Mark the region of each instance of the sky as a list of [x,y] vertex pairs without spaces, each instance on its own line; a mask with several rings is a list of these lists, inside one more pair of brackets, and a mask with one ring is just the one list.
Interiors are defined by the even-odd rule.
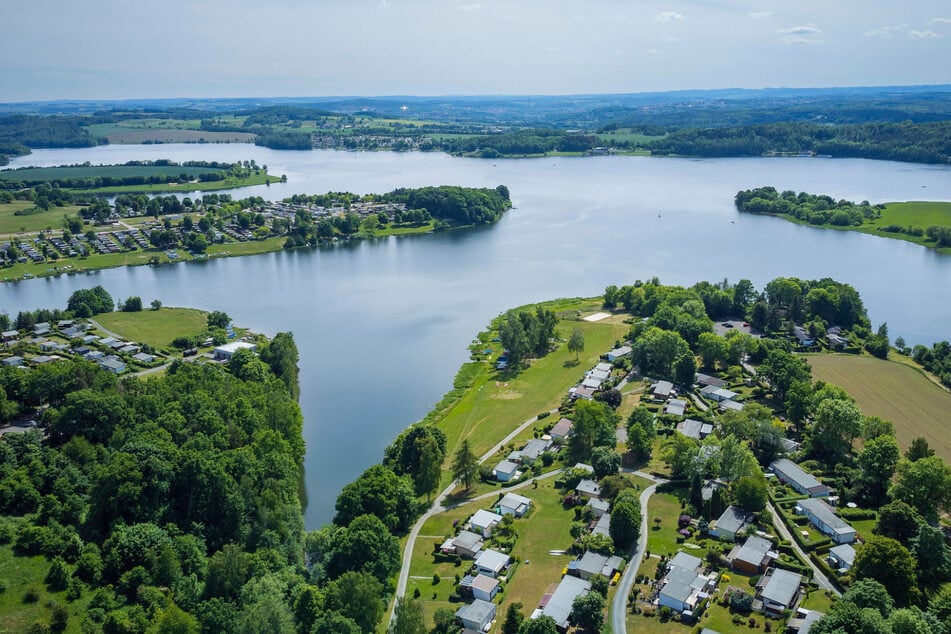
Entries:
[[1,0],[2,28],[0,40],[0,102],[65,99],[118,99],[129,98],[628,93],[686,89],[951,84],[951,3],[946,0],[697,0],[164,0],[154,3],[115,0]]

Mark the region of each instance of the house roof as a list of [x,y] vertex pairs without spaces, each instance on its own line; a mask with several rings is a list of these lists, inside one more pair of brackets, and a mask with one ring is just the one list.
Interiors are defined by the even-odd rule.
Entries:
[[597,498],[592,498],[588,501],[587,505],[596,511],[600,511],[603,513],[610,511],[610,504],[608,501]]
[[613,363],[608,363],[602,362],[597,364],[594,368],[594,370],[601,371],[609,372],[610,373],[613,369]]
[[798,590],[801,580],[801,575],[777,568],[774,568],[772,574],[766,582],[761,591],[761,597],[769,600],[780,605],[789,606]]
[[549,443],[547,441],[539,439],[531,439],[520,451],[521,455],[532,460],[539,457],[548,447]]
[[721,402],[719,405],[721,409],[726,410],[726,409],[739,411],[744,408],[744,404],[733,400],[728,399]]
[[566,418],[562,418],[550,429],[550,434],[554,436],[556,435],[564,437],[570,433],[573,425],[572,421]]
[[463,606],[459,608],[456,613],[456,617],[463,620],[482,624],[488,622],[495,614],[497,606],[493,603],[479,599],[475,599],[472,603]]
[[771,549],[773,545],[767,540],[757,536],[752,536],[747,539],[740,549],[734,559],[753,564],[757,566],[761,565],[764,558]]
[[490,594],[497,588],[500,582],[496,579],[480,574],[475,576],[470,585],[470,587],[483,591]]
[[854,564],[855,556],[856,552],[853,546],[849,544],[843,544],[832,548],[831,547],[829,553],[850,567]]
[[603,380],[590,377],[584,379],[581,383],[582,388],[592,389],[597,390],[602,384]]
[[572,467],[575,469],[581,469],[593,474],[594,472],[593,466],[589,465],[585,463],[578,462]]
[[494,469],[497,472],[506,473],[510,473],[514,474],[518,468],[518,464],[514,462],[507,460],[503,460],[496,465]]
[[656,383],[653,387],[653,394],[658,395],[667,396],[673,388],[673,383],[665,380],[661,380]]
[[503,569],[508,563],[510,559],[509,555],[500,552],[492,549],[486,549],[474,560],[477,567],[497,572]]
[[800,466],[787,459],[783,458],[773,462],[770,466],[777,474],[781,473],[789,480],[794,482],[804,489],[809,490],[824,486],[817,478],[803,470]]
[[677,425],[677,431],[686,436],[699,440],[701,436],[701,431],[704,424],[700,421],[692,419],[688,419]]
[[678,553],[669,561],[669,567],[673,568],[675,567],[687,569],[693,571],[700,567],[702,563],[701,559],[695,556],[689,554],[679,550]]
[[523,505],[528,506],[531,504],[531,499],[514,493],[509,492],[503,497],[499,503],[499,506],[516,509]]
[[724,530],[735,534],[741,530],[750,521],[750,515],[745,511],[737,506],[730,505],[716,521],[715,526],[717,530]]
[[250,342],[238,341],[219,346],[214,349],[214,353],[228,353],[232,354],[241,349],[247,348],[248,349],[254,350],[258,347]]
[[629,346],[623,346],[610,350],[607,355],[615,357],[623,356],[631,353],[633,349]]
[[495,513],[483,509],[479,509],[471,516],[469,522],[471,525],[484,528],[496,524],[502,520],[501,516]]
[[711,385],[717,387],[724,387],[727,383],[725,380],[709,375],[701,373],[697,373],[695,380],[697,384],[704,385]]
[[665,407],[665,414],[680,416],[684,415],[687,404],[686,400],[678,399],[671,399]]
[[579,570],[593,575],[596,574],[600,574],[608,560],[608,556],[588,550],[580,559],[578,565]]
[[543,615],[553,618],[558,626],[564,629],[568,626],[568,619],[573,607],[574,600],[582,594],[590,590],[591,586],[590,582],[566,574],[562,579],[555,591],[551,596],[542,611]]
[[735,398],[738,394],[730,390],[712,385],[707,385],[700,390],[701,394],[708,397],[714,397],[720,400],[729,400]]
[[823,523],[832,529],[835,534],[846,534],[855,533],[856,531],[850,524],[835,514],[831,506],[830,506],[822,500],[815,498],[810,498],[798,501],[797,505],[806,510]]
[[586,493],[598,496],[600,495],[600,488],[596,481],[589,479],[583,479],[577,484],[576,489],[579,493]]
[[604,513],[597,521],[595,526],[592,530],[592,534],[601,534],[606,536],[610,536],[610,523],[611,517],[610,513]]
[[484,539],[478,534],[468,531],[461,531],[452,541],[453,546],[460,547],[460,546],[467,550],[474,551],[479,550]]

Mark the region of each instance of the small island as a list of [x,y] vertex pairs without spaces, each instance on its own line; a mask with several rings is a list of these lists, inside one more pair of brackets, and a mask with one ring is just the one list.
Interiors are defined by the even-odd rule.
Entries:
[[832,196],[789,191],[779,192],[775,187],[768,186],[737,192],[735,199],[736,208],[742,212],[774,215],[796,223],[822,228],[856,231],[868,234],[904,240],[920,244],[946,254],[951,253],[951,202],[895,202],[873,205],[866,201],[859,203],[846,200],[835,200]]
[[78,199],[73,192],[44,183],[14,193],[0,190],[0,282],[121,266],[165,263],[209,258],[259,254],[287,249],[332,244],[339,241],[435,232],[496,223],[511,205],[508,187],[474,188],[451,186],[397,189],[388,193],[360,195],[347,192],[330,192],[320,195],[296,195],[275,203],[255,196],[235,201],[229,194],[206,194],[195,198],[172,196],[149,197],[144,194],[119,194],[112,203],[102,198]]

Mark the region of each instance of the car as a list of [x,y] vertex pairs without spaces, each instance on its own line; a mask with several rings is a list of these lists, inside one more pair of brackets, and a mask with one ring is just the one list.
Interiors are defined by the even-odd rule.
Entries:
[[37,426],[37,421],[33,419],[22,422],[22,427],[28,428],[32,428]]
[[744,328],[750,328],[750,324],[746,322],[742,322],[744,323],[742,324]]
[[732,328],[734,327],[732,323],[728,322],[723,322],[721,325],[724,327],[728,328]]

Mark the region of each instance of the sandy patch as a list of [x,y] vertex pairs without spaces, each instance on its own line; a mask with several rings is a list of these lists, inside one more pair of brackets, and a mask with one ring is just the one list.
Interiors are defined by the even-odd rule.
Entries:
[[605,319],[611,316],[611,314],[603,312],[600,312],[593,314],[583,318],[584,321],[591,322],[597,322]]

